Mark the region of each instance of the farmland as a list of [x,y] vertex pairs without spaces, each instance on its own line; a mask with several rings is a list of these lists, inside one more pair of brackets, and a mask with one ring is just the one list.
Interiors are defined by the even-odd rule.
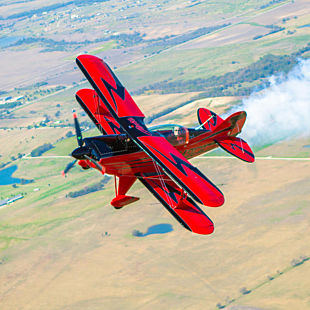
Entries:
[[[309,231],[309,180],[310,162],[293,159],[310,157],[310,137],[306,134],[258,148],[256,156],[288,157],[292,160],[258,160],[253,166],[234,159],[202,157],[191,161],[223,191],[226,201],[221,208],[203,208],[215,224],[215,233],[209,236],[194,235],[182,228],[138,181],[128,193],[140,197],[139,201],[118,211],[109,205],[115,193],[113,179],[106,182],[101,190],[73,198],[72,192],[83,192],[102,181],[104,177],[91,169],[83,172],[77,164],[64,179],[60,173],[72,159],[68,155],[77,145],[72,126],[72,109],[77,109],[84,136],[98,135],[98,131],[79,107],[74,98],[75,92],[81,88],[90,87],[74,64],[75,56],[82,53],[94,54],[106,60],[129,90],[145,115],[148,126],[164,123],[179,123],[190,127],[197,124],[196,109],[206,107],[221,115],[242,101],[241,89],[251,89],[266,81],[266,77],[240,83],[240,87],[227,87],[235,94],[215,96],[195,87],[194,81],[215,77],[220,80],[229,74],[248,69],[265,56],[292,56],[310,43],[310,6],[307,0],[283,1],[204,1],[76,1],[35,1],[0,1],[0,52],[2,69],[0,75],[2,97],[22,97],[14,107],[0,106],[0,163],[3,168],[18,165],[13,177],[27,179],[35,182],[0,186],[0,200],[22,194],[24,198],[0,208],[0,308],[7,309],[218,309],[301,309],[310,309],[308,290],[310,269],[308,239]],[[172,224],[173,231],[162,234],[152,234],[139,238],[134,236],[133,231],[147,232],[150,227],[160,224]],[[29,152],[49,142],[54,147],[42,155],[50,158],[31,158]],[[154,85],[171,85],[193,85],[190,90],[180,87],[171,91]],[[309,50],[299,56],[308,59]]]

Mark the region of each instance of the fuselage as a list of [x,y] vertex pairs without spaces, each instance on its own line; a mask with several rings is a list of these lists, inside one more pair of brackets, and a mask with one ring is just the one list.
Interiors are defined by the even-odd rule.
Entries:
[[[117,135],[106,135],[87,138],[84,138],[85,146],[91,150],[91,156],[97,160],[104,167],[107,174],[119,176],[124,175],[134,175],[138,173],[148,172],[154,165],[153,160],[130,139],[127,134],[119,134]],[[150,128],[152,134],[157,135],[164,136],[185,158],[189,159],[198,156],[211,150],[218,146],[214,141],[215,136],[213,132],[203,129],[187,128],[177,125],[169,125],[172,127],[166,126],[161,126],[167,128]],[[84,168],[88,166],[95,168],[90,162],[81,159],[79,163]]]

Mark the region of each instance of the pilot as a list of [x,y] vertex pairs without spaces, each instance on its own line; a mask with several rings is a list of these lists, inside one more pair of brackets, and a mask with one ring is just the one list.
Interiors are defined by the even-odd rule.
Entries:
[[179,144],[184,142],[184,138],[183,131],[181,127],[176,126],[175,128],[174,126],[174,135],[176,139],[176,140],[178,143]]

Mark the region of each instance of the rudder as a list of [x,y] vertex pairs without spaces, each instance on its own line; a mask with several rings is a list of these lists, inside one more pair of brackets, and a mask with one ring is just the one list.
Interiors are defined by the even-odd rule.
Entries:
[[199,108],[197,111],[197,115],[200,126],[197,128],[202,127],[208,131],[212,131],[223,122],[223,119],[215,113],[212,111],[205,108]]

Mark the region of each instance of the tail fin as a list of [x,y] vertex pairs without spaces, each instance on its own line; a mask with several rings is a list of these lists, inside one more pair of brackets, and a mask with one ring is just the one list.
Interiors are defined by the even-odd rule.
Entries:
[[197,128],[202,127],[208,131],[214,131],[214,129],[222,123],[223,123],[223,119],[215,113],[205,108],[199,108],[197,111],[198,120],[200,124],[201,125]]
[[204,108],[199,108],[197,114],[198,112],[198,118],[200,125],[200,127],[204,127],[207,131],[212,131],[214,136],[214,141],[223,149],[229,153],[242,160],[248,162],[255,162],[255,157],[249,145],[245,141],[240,138],[234,137],[239,134],[241,131],[246,119],[246,112],[242,111],[234,113],[224,120],[219,116],[213,112],[209,110]]
[[216,132],[220,137],[225,136],[236,136],[240,133],[241,133],[243,127],[246,119],[246,112],[244,111],[240,111],[234,113],[222,121],[220,125],[216,126],[213,131],[216,135]]

